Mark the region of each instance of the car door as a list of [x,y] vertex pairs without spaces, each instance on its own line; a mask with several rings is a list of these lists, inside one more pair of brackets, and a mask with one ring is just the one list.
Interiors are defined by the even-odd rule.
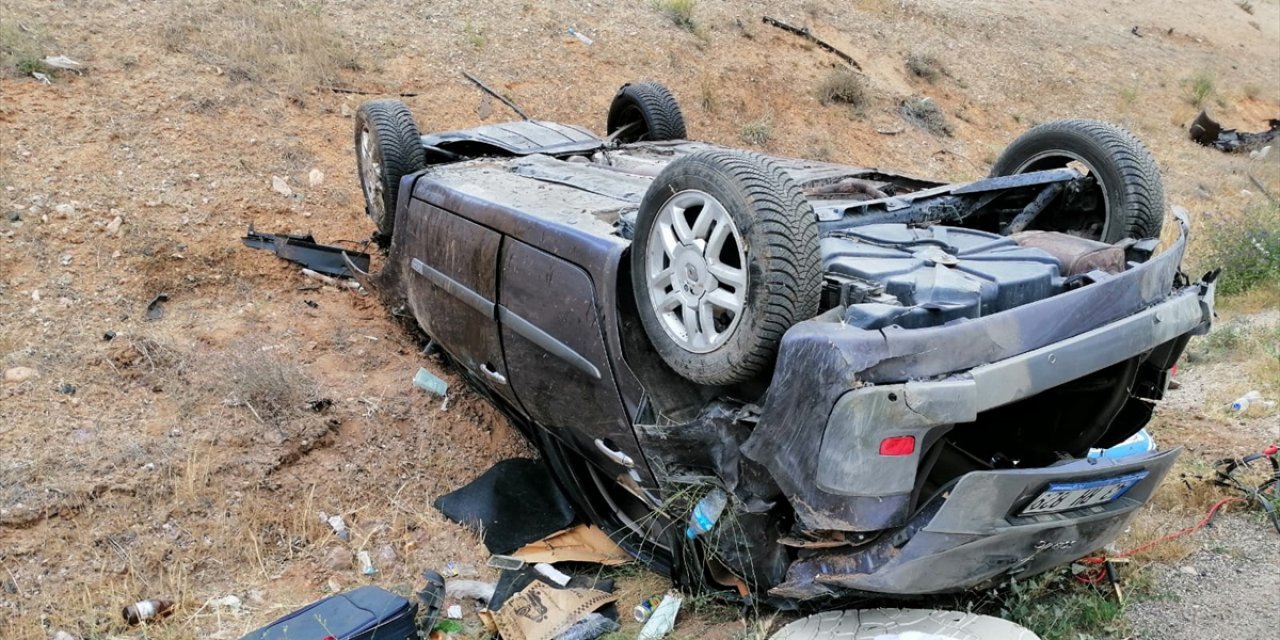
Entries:
[[509,237],[503,246],[501,259],[499,321],[511,387],[529,417],[607,471],[610,476],[647,474],[637,440],[627,418],[609,364],[592,280],[585,270],[565,260]]
[[454,360],[479,377],[498,394],[510,401],[514,398],[507,381],[496,318],[497,278],[496,270],[502,237],[498,232],[415,198],[408,206],[406,219],[397,223],[409,226],[401,232],[416,240],[408,249],[407,263],[412,273],[407,291],[408,302],[415,317],[424,329]]

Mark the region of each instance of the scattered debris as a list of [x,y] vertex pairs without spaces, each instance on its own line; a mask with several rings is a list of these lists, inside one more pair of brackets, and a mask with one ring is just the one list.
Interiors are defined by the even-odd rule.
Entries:
[[569,35],[573,36],[585,45],[590,46],[594,44],[594,40],[578,31],[574,27],[570,26],[567,31]]
[[445,596],[452,598],[471,598],[486,603],[493,600],[497,584],[474,580],[448,580],[445,584]]
[[117,335],[118,334],[114,331],[109,330],[104,333],[102,337],[103,341],[110,341],[114,340]]
[[861,65],[848,54],[840,50],[818,37],[808,27],[802,28],[794,26],[768,16],[763,16],[762,21],[766,24],[792,33],[798,35],[811,41],[820,48],[829,52],[835,55],[858,71],[862,71]]
[[344,520],[341,515],[334,515],[330,516],[321,511],[320,516],[322,521],[326,522],[335,533],[340,540],[347,541],[350,539],[350,532]]
[[242,602],[240,598],[234,595],[227,595],[222,597],[212,598],[207,601],[204,606],[215,609],[228,609],[235,613],[242,608]]
[[361,565],[361,570],[362,574],[368,576],[376,574],[377,570],[372,563],[370,555],[367,551],[362,550],[357,553],[357,558]]
[[134,603],[123,608],[122,615],[128,625],[136,625],[143,622],[161,619],[173,613],[175,606],[174,601],[158,599],[148,599]]
[[[245,245],[251,248],[273,251],[279,257],[302,265],[315,272],[340,277],[349,277],[353,275],[344,257],[350,260],[352,265],[363,271],[368,271],[370,264],[370,254],[341,248],[337,246],[318,244],[312,235],[271,234],[257,232],[251,224],[242,240]],[[340,287],[337,281],[328,282]]]
[[885,608],[881,609],[855,609],[817,613],[792,622],[772,636],[770,640],[809,640],[818,638],[888,638],[927,640],[959,640],[978,637],[984,640],[1039,640],[1039,636],[1018,624],[995,617],[965,612],[937,610]]
[[1274,402],[1269,402],[1263,399],[1259,390],[1251,390],[1230,403],[1230,409],[1236,413],[1247,413],[1251,407],[1256,405],[1266,407],[1274,406]]
[[[1263,194],[1272,204],[1280,204],[1280,201],[1254,176],[1251,174],[1247,174],[1250,180]],[[1251,152],[1251,155],[1257,153],[1261,157],[1265,157],[1267,152],[1272,148],[1269,145],[1259,151]]]
[[462,72],[463,76],[474,84],[483,91],[487,93],[507,106],[520,116],[526,121],[531,120],[530,116],[512,101],[489,87],[480,80],[465,70]]
[[495,554],[490,556],[487,562],[487,566],[501,570],[512,570],[517,571],[524,568],[526,564],[525,560],[508,555]]
[[453,561],[448,561],[444,569],[441,573],[444,577],[451,578],[473,578],[479,575],[479,573],[474,565],[467,563],[457,563]]
[[360,287],[359,283],[353,280],[341,281],[333,277],[328,276],[308,268],[303,268],[300,273],[305,277],[316,280],[328,285],[341,288],[343,287],[347,288],[356,289]]
[[31,76],[42,83],[46,85],[50,85],[52,84],[50,76],[46,74],[36,71],[31,72]]
[[43,64],[49,67],[58,69],[76,71],[82,68],[83,64],[64,55],[48,56],[43,59]]
[[110,236],[114,236],[118,234],[121,228],[123,220],[121,216],[115,216],[105,227],[105,233]]
[[622,628],[619,623],[598,612],[592,612],[582,619],[575,623],[563,633],[557,636],[555,640],[594,640],[606,634],[612,633]]
[[56,392],[66,395],[74,395],[77,391],[77,387],[70,383],[63,383],[57,387]]
[[559,586],[566,586],[570,580],[570,576],[559,571],[549,564],[545,563],[536,563],[533,568],[536,572]]
[[[593,525],[577,525],[572,528],[557,532],[540,540],[528,544],[513,552],[508,558],[521,564],[515,567],[499,567],[519,569],[525,563],[586,562],[607,565],[623,564],[632,561],[631,556],[621,549],[604,531]],[[490,561],[490,566],[494,566],[494,561],[501,556],[494,556]]]
[[34,368],[18,366],[7,369],[4,373],[4,382],[8,383],[19,384],[33,378],[38,377],[38,372]]
[[293,192],[287,182],[287,178],[272,175],[271,182],[272,190],[285,197],[292,197]]
[[558,637],[591,612],[617,600],[617,595],[594,589],[558,589],[540,581],[534,581],[522,590],[504,601],[493,614],[493,619],[502,640],[536,640]]
[[148,304],[146,308],[145,316],[147,320],[157,320],[163,317],[164,311],[162,303],[169,301],[169,294],[162,292],[156,295]]
[[639,640],[658,640],[666,636],[673,628],[683,601],[682,597],[676,591],[669,591],[655,608],[642,628],[637,638]]
[[660,603],[662,599],[658,596],[650,596],[644,600],[633,609],[633,619],[639,623],[645,623],[651,616],[653,612]]
[[1139,32],[1139,27],[1140,26],[1136,25],[1131,28],[1130,33],[1135,36],[1141,38],[1145,36]]
[[[399,97],[417,97],[419,93],[390,93],[383,91],[369,91],[350,88],[330,86],[319,88],[336,93],[360,95],[393,95]],[[346,105],[342,105],[342,113],[343,117],[350,117],[349,109]]]
[[529,543],[543,539],[556,532],[569,528],[577,519],[577,514],[546,465],[536,459],[514,458],[500,461],[467,485],[437,498],[433,503],[448,519],[478,531],[489,553],[509,554]]
[[1268,120],[1269,130],[1251,133],[1225,128],[1208,116],[1207,111],[1202,110],[1193,121],[1189,127],[1190,138],[1200,145],[1213,147],[1221,151],[1230,153],[1260,150],[1265,144],[1280,137],[1280,117]]
[[425,368],[420,368],[413,379],[413,384],[421,389],[433,394],[443,397],[447,395],[448,386],[447,382],[433,374]]
[[342,638],[376,638],[380,640],[406,640],[417,637],[415,625],[417,605],[395,594],[375,586],[365,586],[317,601],[290,613],[244,636],[240,640],[287,640],[301,638]]
[[308,175],[308,186],[315,187],[321,185],[324,181],[325,175],[319,168],[312,168]]

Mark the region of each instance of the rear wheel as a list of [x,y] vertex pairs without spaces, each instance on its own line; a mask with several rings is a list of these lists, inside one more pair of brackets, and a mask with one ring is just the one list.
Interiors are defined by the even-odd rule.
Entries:
[[621,142],[678,140],[687,138],[685,122],[679,106],[671,92],[664,86],[655,82],[647,81],[622,86],[612,101],[608,114],[606,132],[612,136],[617,132],[616,139]]
[[822,279],[816,216],[797,184],[771,160],[746,152],[715,150],[691,154],[669,164],[648,188],[637,217],[637,230],[631,251],[633,287],[642,324],[659,356],[677,373],[696,383],[725,386],[755,378],[770,368],[783,333],[796,322],[810,318],[817,313]]
[[401,178],[425,168],[425,154],[418,129],[407,106],[399,100],[376,100],[363,103],[356,113],[354,134],[360,180],[368,214],[376,225],[379,243],[384,246],[388,245],[394,229],[396,204],[398,199]]
[[1110,243],[1129,238],[1158,237],[1162,228],[1164,211],[1164,193],[1159,170],[1152,155],[1138,139],[1125,129],[1106,122],[1079,119],[1051,122],[1033,128],[1014,140],[997,159],[991,171],[993,177],[1066,167],[1073,168],[1094,180],[1092,192],[1084,200],[1097,204],[1067,216],[1043,214],[1032,228],[1064,232]]

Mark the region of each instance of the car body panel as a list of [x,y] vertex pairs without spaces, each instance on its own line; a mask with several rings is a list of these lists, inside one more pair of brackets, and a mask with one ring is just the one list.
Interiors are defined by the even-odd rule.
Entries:
[[[634,143],[609,148],[568,131],[564,147],[542,122],[423,136],[424,141],[457,151],[480,142],[507,155],[435,165],[403,180],[389,262],[375,282],[391,303],[403,298],[419,322],[517,424],[531,432],[570,491],[601,497],[601,479],[622,486],[661,518],[673,485],[716,484],[734,493],[738,531],[752,531],[753,557],[741,558],[775,599],[795,601],[853,591],[892,594],[932,593],[972,587],[1000,576],[1035,572],[1075,558],[1112,539],[1172,465],[1173,453],[1086,467],[1082,461],[1014,469],[1015,463],[979,460],[944,487],[923,486],[956,435],[1024,423],[1037,407],[1069,404],[1053,395],[1077,380],[1099,376],[1113,393],[1090,396],[1063,412],[1066,430],[1078,428],[1091,443],[1119,440],[1143,425],[1189,335],[1207,330],[1213,303],[1212,279],[1190,284],[1180,273],[1188,225],[1180,218],[1179,236],[1162,254],[1129,263],[1121,273],[1088,272],[1065,292],[997,312],[920,328],[859,329],[830,314],[797,323],[784,333],[771,381],[757,389],[699,387],[684,380],[658,359],[638,321],[629,287],[627,224],[652,180],[670,160],[716,146],[688,141]],[[836,232],[859,218],[933,198],[977,197],[1079,177],[1070,170],[952,185],[870,169],[778,157],[777,162],[805,189],[851,178],[909,189],[914,197],[869,202],[840,194],[810,197],[823,229]],[[1138,468],[1149,474],[1108,505],[1029,518],[1010,516],[1051,483],[1090,481]],[[649,561],[679,565],[687,550],[681,536],[635,545],[637,530],[606,514],[617,506],[608,497],[579,500],[617,540]],[[850,546],[800,555],[778,546],[784,522],[815,535],[847,532]],[[915,436],[912,454],[888,459],[873,446],[887,436]],[[970,506],[992,498],[991,513]],[[663,531],[681,531],[678,516]],[[930,572],[931,558],[948,564]],[[709,539],[694,543],[724,551]]]

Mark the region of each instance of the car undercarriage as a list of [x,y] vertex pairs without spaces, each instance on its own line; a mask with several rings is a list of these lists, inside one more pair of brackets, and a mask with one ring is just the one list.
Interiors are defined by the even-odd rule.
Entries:
[[[1127,131],[1091,121],[1056,122],[1015,141],[988,178],[951,185],[874,169],[745,153],[683,139],[685,128],[665,101],[650,112],[626,85],[607,140],[570,125],[527,121],[422,136],[387,129],[381,107],[364,110],[356,132],[368,205],[388,253],[380,271],[359,276],[442,347],[476,388],[524,429],[579,507],[627,550],[686,584],[710,585],[783,607],[858,594],[919,595],[975,588],[1002,578],[1035,574],[1088,554],[1115,538],[1172,467],[1176,450],[1113,460],[1086,459],[1088,449],[1120,443],[1146,425],[1189,338],[1210,327],[1215,273],[1194,282],[1180,271],[1189,224],[1179,212],[1175,239],[1162,245],[1163,197],[1154,163]],[[680,536],[691,511],[712,492],[723,492],[728,502],[707,532]],[[671,97],[646,87],[639,98]]]

